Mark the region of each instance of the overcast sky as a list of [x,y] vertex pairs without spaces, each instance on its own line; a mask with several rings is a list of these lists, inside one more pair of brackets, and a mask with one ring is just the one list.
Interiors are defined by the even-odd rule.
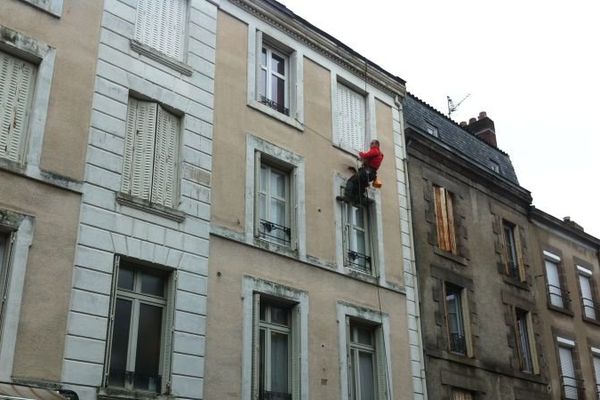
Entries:
[[480,111],[486,111],[495,122],[498,146],[509,154],[522,186],[532,192],[535,206],[559,218],[569,216],[596,237],[600,237],[600,121],[600,2],[596,0],[547,1],[428,0],[280,0],[294,12],[335,37],[390,72],[406,80],[408,90],[443,113],[447,113],[447,94],[456,102],[471,94],[451,117],[458,122],[477,116]]

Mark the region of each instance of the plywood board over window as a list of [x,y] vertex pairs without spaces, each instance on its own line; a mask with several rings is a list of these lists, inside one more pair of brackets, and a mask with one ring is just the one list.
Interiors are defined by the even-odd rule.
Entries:
[[453,201],[453,195],[446,188],[438,186],[433,186],[434,196],[434,202],[436,221],[437,243],[439,248],[445,251],[451,252],[453,254],[457,254],[457,248],[455,232]]

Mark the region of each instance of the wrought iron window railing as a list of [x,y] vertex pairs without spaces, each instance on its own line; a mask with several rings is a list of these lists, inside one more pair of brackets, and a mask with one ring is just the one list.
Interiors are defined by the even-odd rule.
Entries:
[[454,353],[462,354],[462,355],[466,354],[467,347],[466,344],[466,337],[462,334],[454,333],[450,333],[449,338],[450,351]]
[[582,379],[577,379],[573,377],[561,375],[562,388],[564,397],[566,399],[572,400],[576,400],[585,399],[585,392],[584,383]]
[[289,393],[281,392],[267,391],[263,391],[261,396],[260,397],[261,400],[292,400],[292,395]]
[[261,103],[277,111],[286,115],[287,116],[289,116],[289,108],[286,107],[282,104],[280,104],[273,100],[269,99],[266,97],[261,95],[259,101]]
[[547,284],[547,291],[548,299],[551,305],[562,308],[566,310],[570,309],[570,301],[569,292],[558,286],[550,284]]
[[596,302],[590,298],[582,297],[582,304],[583,312],[585,317],[591,319],[598,321],[600,318],[600,303]]
[[161,383],[162,377],[159,375],[148,375],[131,371],[115,369],[111,369],[108,380],[108,386],[120,387],[145,390],[159,393],[161,390]]
[[285,246],[289,246],[291,242],[291,228],[269,221],[262,219],[261,218],[259,231],[260,237],[277,243]]
[[348,266],[354,269],[357,269],[363,272],[370,273],[371,271],[371,262],[372,258],[365,254],[350,250],[348,253]]

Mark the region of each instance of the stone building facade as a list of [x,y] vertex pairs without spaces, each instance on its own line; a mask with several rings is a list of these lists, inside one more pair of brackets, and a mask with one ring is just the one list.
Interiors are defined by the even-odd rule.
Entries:
[[520,187],[509,157],[496,147],[494,122],[483,113],[460,126],[412,95],[406,95],[404,106],[410,185],[410,191],[421,307],[421,320],[429,398],[442,400],[459,399],[548,399],[547,386],[549,377],[542,361],[542,323],[536,307],[536,284],[534,262],[534,236],[528,221],[528,212],[531,199],[529,192]]

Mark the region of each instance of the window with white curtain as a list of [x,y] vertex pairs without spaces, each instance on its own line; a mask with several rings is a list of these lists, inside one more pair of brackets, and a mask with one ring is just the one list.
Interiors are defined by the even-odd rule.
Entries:
[[559,339],[559,356],[561,376],[561,380],[563,391],[563,398],[571,400],[577,400],[581,398],[581,381],[576,377],[573,353],[574,343],[570,344],[564,343],[572,341]]
[[369,205],[355,205],[345,202],[342,204],[343,210],[344,240],[345,254],[345,265],[350,268],[369,274],[373,273],[373,262],[371,248]]
[[449,349],[451,352],[463,355],[467,355],[468,350],[467,341],[467,331],[465,323],[465,308],[464,289],[455,285],[449,283],[445,283],[445,309],[447,325],[447,329],[449,342]]
[[561,308],[566,308],[568,300],[565,295],[562,288],[559,272],[559,268],[560,258],[548,252],[544,252],[545,257],[545,267],[547,280],[548,294],[550,305]]
[[595,299],[592,282],[592,271],[586,268],[577,265],[578,274],[579,278],[579,283],[581,294],[581,298],[584,316],[589,319],[596,320],[598,315],[597,314]]
[[376,349],[374,327],[361,324],[351,320],[349,328],[349,368],[350,390],[350,398],[354,400],[373,400],[378,399],[378,387]]
[[289,56],[268,43],[263,41],[261,52],[258,75],[258,101],[279,112],[289,116],[290,114],[289,107],[289,93],[290,63]]
[[135,29],[135,39],[140,42],[153,48],[166,55],[182,61],[184,57],[186,24],[187,16],[187,0],[137,0],[137,15]]
[[291,241],[290,204],[290,173],[268,163],[264,157],[261,157],[260,164],[260,171],[258,175],[257,194],[258,192],[258,233],[260,238],[285,246],[290,246]]
[[124,154],[121,192],[140,199],[167,207],[172,208],[177,206],[178,174],[178,152],[180,129],[180,119],[157,103],[130,98],[128,106],[127,125]]
[[36,69],[36,65],[0,50],[0,157],[16,162],[22,162],[27,140],[27,130],[32,98],[34,93]]
[[366,115],[366,96],[340,82],[337,82],[336,109],[337,133],[337,143],[340,147],[355,151],[364,151],[366,143],[366,128],[367,124]]

